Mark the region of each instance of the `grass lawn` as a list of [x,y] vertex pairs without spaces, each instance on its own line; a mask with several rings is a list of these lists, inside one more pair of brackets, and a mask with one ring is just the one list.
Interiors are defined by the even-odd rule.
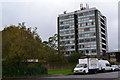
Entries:
[[68,75],[73,74],[72,70],[70,69],[65,69],[61,70],[49,70],[48,73],[49,75],[54,74],[59,74]]

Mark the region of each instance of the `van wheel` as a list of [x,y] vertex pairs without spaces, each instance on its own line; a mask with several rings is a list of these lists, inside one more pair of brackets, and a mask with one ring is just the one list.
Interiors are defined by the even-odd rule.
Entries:
[[76,73],[73,74],[76,75]]
[[86,73],[85,69],[83,72],[84,76]]
[[94,70],[94,74],[98,73],[96,72],[98,71]]
[[104,68],[102,71],[103,73],[106,72]]
[[113,69],[110,70],[113,72]]

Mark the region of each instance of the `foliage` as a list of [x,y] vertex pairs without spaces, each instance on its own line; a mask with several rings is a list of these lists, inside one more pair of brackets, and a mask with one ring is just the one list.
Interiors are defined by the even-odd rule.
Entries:
[[[25,70],[25,74],[28,71],[27,75],[34,74],[32,75],[36,74],[34,72],[41,74],[41,70],[44,70],[44,67],[40,66],[39,67],[35,65],[31,67],[29,67],[29,65],[24,64],[27,60],[28,59],[38,59],[40,64],[47,63],[45,64],[57,63],[55,62],[59,63],[64,62],[64,56],[58,53],[57,49],[55,49],[56,47],[57,38],[57,34],[56,34],[52,37],[49,38],[48,45],[45,44],[45,42],[43,42],[37,33],[37,28],[31,29],[33,28],[26,28],[25,23],[19,23],[18,26],[12,25],[7,27],[2,30],[2,52],[3,68],[3,76],[14,76],[16,73],[16,77],[18,75],[23,75],[23,74]],[[45,69],[45,73],[47,73],[47,69]],[[17,70],[22,72],[16,72]],[[13,74],[11,73],[13,70]],[[42,74],[44,74],[43,71]],[[40,68],[41,67],[43,68]]]
[[58,50],[58,43],[57,45],[58,39],[58,34],[54,34],[54,36],[50,37],[49,37],[48,41],[44,41],[43,43],[47,46],[53,49]]
[[37,64],[30,63],[32,64],[25,63],[21,63],[20,66],[10,65],[12,64],[8,65],[5,60],[4,62],[3,60],[3,66],[2,73],[3,77],[10,77],[23,76],[27,76],[36,75],[40,75],[47,74],[47,69],[40,64],[37,63]]
[[80,53],[76,52],[71,54],[68,56],[68,62],[72,62],[72,63],[76,62],[77,63],[79,58],[84,56]]
[[37,59],[39,60],[39,64],[44,64],[42,63],[48,64],[52,64],[57,65],[54,63],[62,64],[60,63],[71,62],[77,62],[78,58],[82,56],[81,55],[80,53],[74,53],[69,56],[67,60],[62,53],[58,53],[58,48],[57,43],[58,39],[58,35],[56,34],[48,39],[48,41],[46,41],[42,42],[42,41],[38,34],[37,33],[37,28],[31,29],[33,28],[27,28],[25,25],[25,23],[19,23],[18,26],[12,25],[5,28],[4,29],[2,32],[2,50],[3,70],[3,76],[11,76],[28,75],[45,74],[47,73],[47,69],[41,65],[39,65],[39,66],[35,64],[33,66],[29,66],[32,64],[26,64],[27,59]]
[[27,27],[23,25],[25,24],[18,24],[20,25],[16,26],[13,25],[6,28],[5,27],[3,31],[2,32],[3,39],[2,37],[3,45],[2,44],[3,51],[2,49],[3,53],[3,56],[1,57],[6,58],[7,56],[11,56],[15,55],[20,56],[24,56],[24,58],[36,58],[36,54],[38,53],[38,49],[40,45],[41,41],[41,40],[37,34],[36,31],[36,30],[35,28],[32,32],[31,29],[32,28],[25,28]]
[[[50,46],[46,46],[45,42],[42,42],[42,41],[38,34],[37,33],[37,28],[33,29],[33,30],[30,28],[25,28],[27,27],[23,24],[25,23],[19,23],[19,25],[18,26],[12,25],[5,28],[4,29],[2,32],[3,39],[3,43],[2,47],[3,55],[2,54],[3,59],[9,59],[14,58],[17,63],[18,63],[17,60],[19,60],[19,62],[24,61],[27,59],[39,59],[39,60],[41,63],[48,62],[46,63],[50,62],[59,61],[60,57],[61,58],[59,54],[57,54],[57,50],[53,49],[54,48],[55,48],[55,45],[57,40],[56,37],[57,39],[57,34],[56,34],[52,37],[50,37],[48,43],[49,43],[48,45]],[[55,57],[59,57],[57,59],[59,60],[54,60],[57,58]],[[53,48],[51,48],[52,46]]]
[[58,43],[57,45],[58,41],[58,34],[54,34],[54,36],[49,37],[48,41],[43,41],[44,49],[45,47],[47,52],[48,50],[48,55],[46,56],[48,60],[48,64],[49,62],[51,64],[52,62],[52,64],[57,63],[64,63],[65,61],[64,55],[59,53],[58,52]]

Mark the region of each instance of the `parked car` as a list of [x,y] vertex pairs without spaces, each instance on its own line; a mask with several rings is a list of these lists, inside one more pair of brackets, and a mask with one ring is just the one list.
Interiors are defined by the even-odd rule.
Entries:
[[112,66],[114,71],[118,71],[119,70],[119,66],[117,65],[110,65]]
[[118,65],[119,71],[120,69],[120,65]]

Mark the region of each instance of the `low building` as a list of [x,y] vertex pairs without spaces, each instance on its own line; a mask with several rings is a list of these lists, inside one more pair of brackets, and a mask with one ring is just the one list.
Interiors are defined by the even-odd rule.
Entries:
[[120,62],[120,50],[115,50],[113,51],[107,51],[107,54],[110,61],[116,62]]

